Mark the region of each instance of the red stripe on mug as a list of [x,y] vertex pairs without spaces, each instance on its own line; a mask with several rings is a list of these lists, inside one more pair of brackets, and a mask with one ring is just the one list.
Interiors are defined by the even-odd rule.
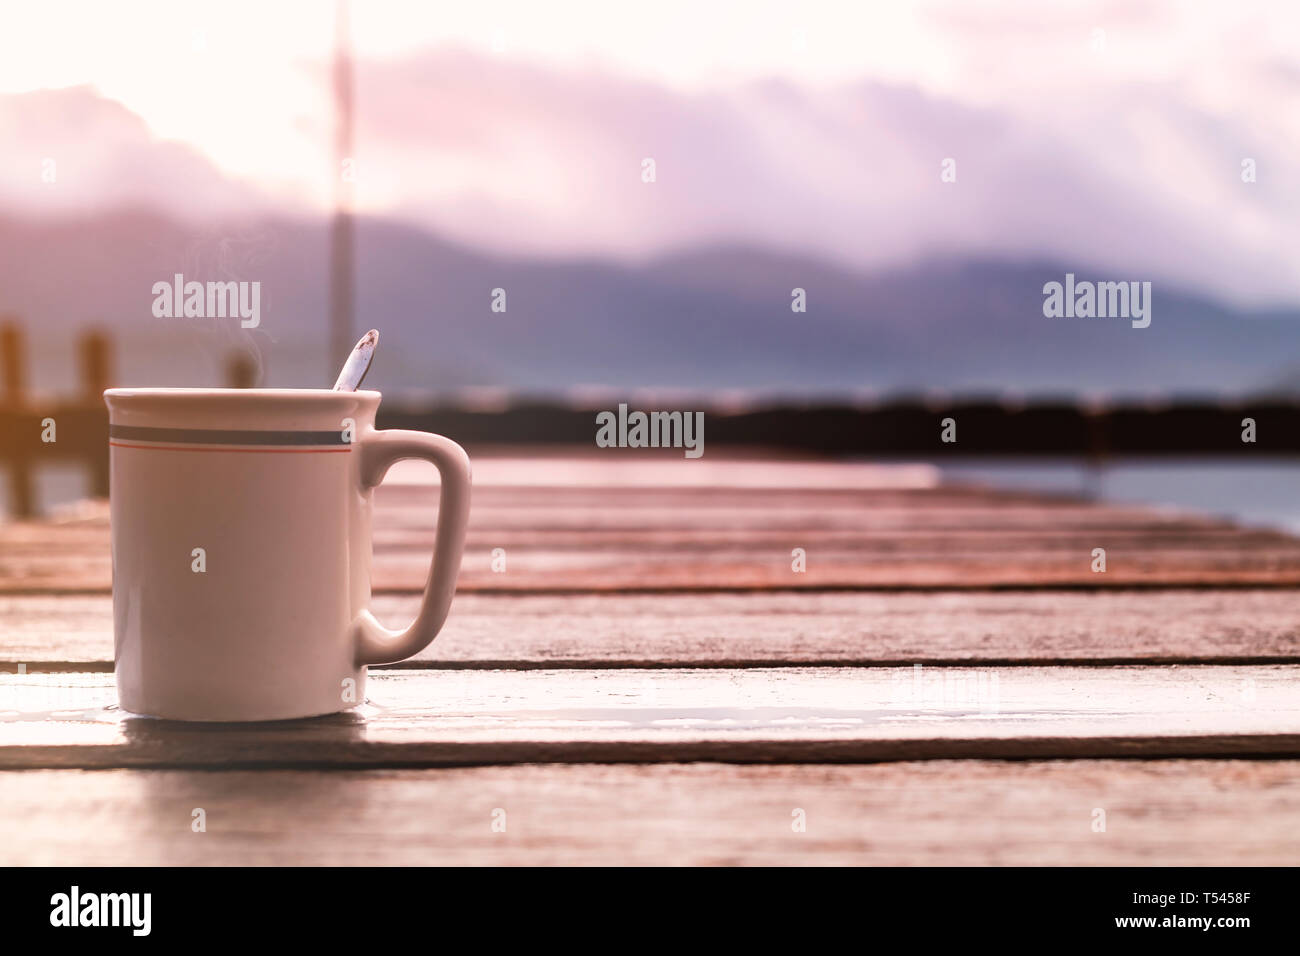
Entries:
[[315,449],[281,448],[225,447],[165,444],[129,444],[110,440],[109,444],[114,447],[142,449],[175,450],[205,452],[281,453],[296,453],[300,454],[319,453],[349,453],[353,450],[349,447],[339,448],[319,448]]

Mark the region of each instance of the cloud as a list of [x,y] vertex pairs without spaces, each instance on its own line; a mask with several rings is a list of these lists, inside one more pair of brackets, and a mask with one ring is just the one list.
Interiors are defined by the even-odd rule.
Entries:
[[[1048,93],[1000,93],[984,103],[871,79],[817,89],[785,78],[722,87],[683,88],[588,66],[563,67],[445,48],[357,63],[356,198],[361,211],[388,215],[496,253],[642,259],[703,245],[740,242],[791,251],[862,270],[888,269],[937,255],[1059,260],[1084,273],[1185,285],[1245,305],[1299,302],[1294,250],[1300,247],[1300,181],[1290,175],[1295,123],[1266,120],[1274,106],[1300,93],[1300,75],[1260,52],[1250,76],[1260,108],[1218,110],[1177,83],[1092,64],[1081,20]],[[225,176],[197,149],[155,138],[138,115],[84,87],[0,97],[0,205],[77,211],[136,202],[194,218],[242,215],[273,203],[253,187]],[[58,161],[58,185],[40,183],[41,160]],[[327,123],[318,117],[322,169],[330,164]],[[956,161],[957,182],[940,181],[945,158]],[[1242,183],[1241,162],[1255,161],[1258,181]],[[642,162],[655,160],[656,182],[642,182]],[[1032,76],[1044,76],[1044,50],[1037,51]],[[286,208],[295,200],[282,191],[273,201]],[[314,77],[328,91],[327,70]]]
[[[1300,192],[1287,176],[1287,142],[1239,117],[1212,113],[1184,102],[1176,88],[1157,83],[1121,84],[1060,96],[1058,110],[980,107],[872,81],[814,92],[785,81],[754,83],[730,90],[686,93],[627,77],[552,69],[462,52],[444,52],[360,65],[359,149],[363,203],[416,218],[451,235],[493,248],[544,254],[645,255],[699,243],[743,241],[801,250],[861,268],[888,267],[934,253],[1059,259],[1124,277],[1174,280],[1244,302],[1295,301],[1294,250],[1300,237]],[[1260,171],[1257,183],[1241,182],[1241,161],[1249,156]],[[957,182],[941,182],[940,163],[956,160]],[[653,157],[658,181],[642,183],[641,162]]]
[[88,85],[0,96],[0,203],[4,210],[30,214],[81,214],[91,210],[136,206],[154,208],[186,221],[253,214],[270,206],[255,188],[228,178],[202,153],[187,144],[156,139],[143,120],[120,103],[104,98]]

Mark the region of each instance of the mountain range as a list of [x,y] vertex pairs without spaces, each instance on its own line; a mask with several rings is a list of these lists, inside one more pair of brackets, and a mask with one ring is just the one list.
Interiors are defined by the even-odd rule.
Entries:
[[[1056,261],[938,258],[879,272],[861,272],[809,256],[744,245],[709,245],[644,260],[501,256],[453,243],[405,222],[363,217],[356,222],[356,334],[377,327],[382,339],[368,385],[395,392],[422,393],[478,389],[549,395],[587,388],[611,392],[646,389],[815,396],[930,392],[1034,395],[1300,392],[1300,311],[1241,311],[1161,281],[1154,282],[1151,327],[1134,330],[1126,319],[1051,319],[1043,315],[1043,285],[1072,273],[1098,281],[1145,280],[1150,276],[1089,273],[1088,268]],[[283,215],[198,229],[150,210],[123,209],[54,220],[0,216],[0,315],[16,315],[27,330],[35,387],[59,392],[75,385],[75,338],[92,325],[110,331],[115,345],[115,380],[124,385],[222,385],[226,361],[241,350],[256,359],[262,385],[327,386],[328,221]],[[242,330],[237,319],[157,318],[151,312],[152,286],[177,274],[196,280],[261,282],[261,324]],[[806,312],[791,311],[793,289],[805,290]],[[493,311],[494,289],[505,290],[505,311]]]

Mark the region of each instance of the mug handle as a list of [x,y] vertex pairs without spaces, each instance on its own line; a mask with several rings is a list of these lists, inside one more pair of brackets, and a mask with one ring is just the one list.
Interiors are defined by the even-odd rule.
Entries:
[[455,591],[463,553],[470,506],[471,467],[468,455],[457,443],[440,435],[410,430],[372,430],[359,437],[361,487],[366,491],[380,484],[391,465],[400,460],[419,458],[436,465],[441,477],[441,486],[434,553],[419,611],[414,621],[404,630],[392,631],[383,626],[369,610],[363,610],[353,625],[357,666],[390,663],[410,657],[426,647],[438,634],[447,616]]

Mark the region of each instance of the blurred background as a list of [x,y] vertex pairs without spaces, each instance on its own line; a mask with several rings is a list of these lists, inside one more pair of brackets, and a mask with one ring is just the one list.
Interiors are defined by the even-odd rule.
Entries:
[[[96,4],[88,0],[9,7],[0,34],[0,320],[10,331],[1,404],[31,410],[86,394],[100,384],[329,386],[345,350],[370,326],[383,335],[368,385],[384,390],[388,408],[453,417],[466,444],[583,440],[592,408],[800,410],[806,414],[713,429],[709,454],[754,441],[799,454],[936,459],[952,476],[1190,507],[1297,531],[1295,402],[1300,395],[1300,111],[1300,10],[1268,1],[1213,5],[1160,2],[705,3],[487,2],[470,5],[221,2]],[[1042,286],[1069,273],[1088,280],[1152,282],[1151,327],[1136,330],[1124,319],[1046,319]],[[153,286],[181,273],[187,281],[260,282],[260,320],[156,317]],[[973,404],[992,412],[986,435],[933,450],[909,437],[903,412],[936,415]],[[49,466],[35,480],[38,511],[87,493],[81,468]],[[1108,408],[1155,414],[1124,441],[1101,423]],[[1259,445],[1242,445],[1237,422],[1263,401]],[[1045,402],[1059,413],[1030,426],[1010,419]],[[1168,409],[1191,409],[1161,447]],[[806,290],[806,312],[791,311],[793,289]],[[1203,441],[1211,420],[1232,439]],[[10,455],[24,454],[8,419]]]

